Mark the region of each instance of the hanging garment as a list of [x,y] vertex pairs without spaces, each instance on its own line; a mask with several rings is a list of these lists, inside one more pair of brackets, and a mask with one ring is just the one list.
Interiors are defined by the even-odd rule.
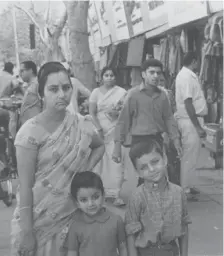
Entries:
[[180,42],[182,50],[184,53],[188,52],[188,43],[187,45],[188,37],[188,33],[187,35],[186,30],[182,30],[180,38]]
[[113,44],[109,46],[108,49],[108,60],[107,65],[109,66],[113,66],[114,68],[114,66],[117,61],[116,62],[117,54],[116,56],[117,49],[117,45],[113,45]]
[[141,69],[136,67],[133,67],[131,71],[131,75],[130,73],[131,79],[131,86],[133,87],[141,84],[142,82]]
[[117,68],[120,68],[118,69],[126,67],[127,58],[128,54],[128,42],[124,42],[118,45],[118,59]]
[[181,70],[183,61],[183,51],[181,47],[180,38],[179,36],[176,36],[175,40],[176,48],[176,53],[175,51],[176,57],[176,62],[174,75],[176,76],[179,71]]
[[172,76],[175,72],[176,56],[176,51],[175,36],[171,36],[169,39],[169,47],[170,51],[169,49],[168,67],[169,72]]
[[160,60],[162,63],[165,70],[166,65],[166,61],[167,49],[169,47],[168,42],[168,38],[164,38],[163,40],[162,38],[160,42],[161,46]]
[[108,55],[108,47],[103,47],[105,48],[101,48],[100,51],[100,70],[102,70],[106,65],[107,67]]

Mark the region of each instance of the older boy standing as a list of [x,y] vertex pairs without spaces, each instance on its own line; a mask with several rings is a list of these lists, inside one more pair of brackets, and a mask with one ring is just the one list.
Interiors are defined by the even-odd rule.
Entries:
[[179,156],[181,153],[181,148],[179,134],[177,125],[173,115],[169,101],[165,92],[158,88],[159,79],[162,72],[162,64],[159,60],[153,59],[149,59],[144,62],[142,66],[142,72],[143,82],[139,85],[130,90],[122,110],[119,116],[115,131],[115,143],[113,155],[114,162],[121,162],[121,145],[125,142],[125,138],[128,132],[130,132],[132,138],[131,147],[137,143],[149,140],[154,139],[163,146],[162,132],[167,132],[172,140]]

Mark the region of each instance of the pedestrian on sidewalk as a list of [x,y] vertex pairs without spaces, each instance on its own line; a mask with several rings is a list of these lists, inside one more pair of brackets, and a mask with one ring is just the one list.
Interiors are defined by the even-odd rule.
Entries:
[[193,184],[197,162],[199,156],[201,145],[201,138],[205,138],[206,133],[203,127],[204,122],[203,118],[208,113],[207,104],[201,86],[199,79],[196,73],[198,69],[197,54],[193,52],[189,52],[184,56],[183,63],[183,67],[178,74],[176,79],[175,90],[175,95],[177,111],[175,115],[181,135],[182,142],[183,154],[181,160],[181,185],[188,197],[191,198],[191,195],[199,192],[193,188]]
[[69,229],[68,234],[63,247],[62,248],[63,256],[91,256],[95,255],[100,256],[114,256],[119,254],[119,256],[127,256],[126,236],[125,231],[124,222],[120,216],[113,213],[104,206],[104,196],[105,196],[103,184],[100,176],[92,172],[83,172],[75,175],[71,184],[71,194],[78,207],[78,208],[73,217],[73,221]]
[[[173,115],[167,94],[162,90],[158,88],[159,80],[162,73],[162,63],[158,60],[150,58],[143,63],[141,68],[143,81],[139,86],[137,86],[130,90],[127,96],[123,107],[120,113],[115,130],[113,158],[116,163],[121,162],[121,147],[125,142],[127,133],[131,133],[131,146],[139,142],[150,141],[153,137],[162,147],[163,141],[162,133],[167,132],[175,147],[179,156],[181,156],[181,148],[179,134],[177,125]],[[139,178],[139,184],[142,182]]]
[[41,100],[41,98],[38,93],[37,69],[37,68],[36,64],[32,61],[25,61],[21,63],[21,65],[20,72],[22,80],[26,83],[27,83],[28,86],[25,92],[21,108],[20,119],[20,124],[21,126],[28,120],[39,114],[42,110],[43,108]]
[[76,115],[69,113],[66,109],[69,104],[72,93],[72,85],[68,74],[63,65],[58,62],[50,62],[43,65],[40,69],[38,75],[38,93],[45,105],[43,112],[27,121],[20,129],[17,134],[15,142],[17,157],[17,163],[19,178],[19,191],[17,197],[17,206],[14,213],[12,223],[12,249],[11,256],[25,256],[29,255],[46,256],[58,256],[60,248],[64,241],[63,232],[71,222],[72,216],[76,209],[69,192],[72,178],[75,173],[85,171],[91,171],[102,157],[104,153],[104,147],[103,142],[96,132],[90,116],[80,118]]
[[112,155],[113,151],[115,134],[115,128],[120,111],[123,105],[123,102],[127,92],[121,87],[116,85],[116,79],[115,71],[109,67],[105,67],[101,73],[102,83],[100,87],[93,90],[89,100],[90,104],[89,109],[95,123],[95,125],[99,133],[104,140],[105,146],[105,153],[102,159],[98,164],[94,170],[97,173],[101,176],[105,189],[105,194],[106,198],[114,198],[114,206],[120,206],[124,205],[124,201],[120,197],[120,191],[122,187],[124,180],[124,154],[122,154],[122,160],[119,164],[115,163],[112,159]]
[[129,199],[125,216],[125,225],[127,237],[128,251],[130,256],[146,256],[150,255],[159,256],[188,256],[188,224],[191,223],[190,220],[187,209],[187,202],[185,194],[181,187],[170,182],[167,178],[167,157],[160,144],[155,140],[151,140],[144,142],[140,142],[132,146],[130,150],[130,157],[139,175],[143,180],[143,184],[139,186]]

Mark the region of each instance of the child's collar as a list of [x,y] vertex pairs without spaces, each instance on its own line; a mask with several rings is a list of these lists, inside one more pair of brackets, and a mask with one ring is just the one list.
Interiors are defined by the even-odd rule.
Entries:
[[145,188],[150,190],[151,191],[155,191],[159,190],[160,191],[164,191],[166,189],[169,184],[168,178],[166,176],[164,179],[158,182],[146,183],[144,183],[144,186]]
[[73,219],[76,221],[80,221],[85,223],[87,224],[91,224],[95,222],[104,223],[110,218],[110,215],[108,211],[105,207],[102,207],[97,215],[93,216],[89,216],[87,215],[79,209],[77,209],[75,215]]

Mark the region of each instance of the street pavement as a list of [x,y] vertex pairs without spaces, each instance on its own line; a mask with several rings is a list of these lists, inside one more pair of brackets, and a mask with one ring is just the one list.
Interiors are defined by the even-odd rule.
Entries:
[[[206,149],[202,149],[200,157],[198,161],[198,168],[196,172],[195,185],[201,192],[198,198],[199,202],[189,202],[188,207],[189,213],[191,217],[192,223],[189,227],[189,256],[219,256],[223,255],[223,170],[214,170],[214,163],[213,159],[209,157],[209,153]],[[0,203],[0,256],[10,256],[10,223],[15,204],[9,208],[5,207],[1,201]],[[127,201],[130,194],[136,186],[137,182],[136,176],[131,167],[126,174],[126,179],[121,194],[124,200]],[[114,208],[111,203],[107,203],[109,208],[118,214],[124,216],[125,207],[121,208]]]

